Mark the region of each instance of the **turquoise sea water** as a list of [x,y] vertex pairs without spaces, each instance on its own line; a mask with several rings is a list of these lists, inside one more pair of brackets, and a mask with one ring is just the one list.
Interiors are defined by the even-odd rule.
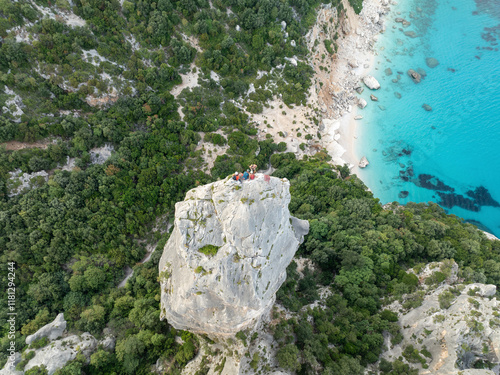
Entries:
[[[377,56],[371,73],[381,84],[381,89],[374,91],[365,89],[362,95],[369,105],[358,113],[364,117],[359,123],[359,138],[356,146],[359,156],[366,155],[371,165],[360,171],[360,177],[382,202],[437,202],[450,213],[475,223],[500,237],[500,0],[407,0],[392,8],[386,20],[387,29],[376,44]],[[416,85],[407,74],[408,69],[423,69],[427,75]],[[437,59],[440,64],[433,68],[428,67],[425,59],[430,57]],[[394,20],[399,17],[412,23],[408,26]],[[370,94],[377,95],[379,102],[370,101]],[[428,104],[433,111],[425,111],[422,104]],[[389,67],[392,73],[386,71]]]

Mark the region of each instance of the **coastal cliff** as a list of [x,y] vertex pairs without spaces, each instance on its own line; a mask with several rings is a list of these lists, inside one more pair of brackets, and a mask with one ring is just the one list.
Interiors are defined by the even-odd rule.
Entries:
[[185,200],[176,204],[174,231],[165,246],[159,266],[161,289],[161,317],[178,329],[186,329],[194,332],[222,336],[229,336],[249,327],[273,305],[276,292],[286,278],[286,269],[309,228],[309,223],[290,216],[288,205],[290,201],[289,183],[287,179],[267,178],[257,173],[255,180],[240,183],[229,178],[196,188],[187,193]]

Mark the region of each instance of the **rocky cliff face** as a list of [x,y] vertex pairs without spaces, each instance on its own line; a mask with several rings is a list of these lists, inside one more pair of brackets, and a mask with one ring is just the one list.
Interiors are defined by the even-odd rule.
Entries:
[[164,249],[159,268],[160,273],[162,317],[176,328],[214,335],[231,335],[250,326],[274,303],[275,293],[286,278],[286,270],[304,236],[309,230],[308,222],[291,217],[287,207],[290,201],[289,181],[272,177],[267,182],[263,174],[257,174],[255,180],[239,182],[228,179],[196,188],[188,192],[184,201],[176,204],[174,230]]

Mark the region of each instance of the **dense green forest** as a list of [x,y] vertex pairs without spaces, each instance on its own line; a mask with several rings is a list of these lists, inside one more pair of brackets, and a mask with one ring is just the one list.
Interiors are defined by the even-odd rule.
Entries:
[[[315,11],[321,2],[313,0],[178,0],[124,0],[75,0],[72,8],[67,0],[0,0],[0,237],[2,285],[7,285],[7,262],[16,263],[16,348],[26,351],[25,339],[64,311],[70,333],[89,332],[101,339],[105,326],[118,338],[113,352],[98,349],[87,363],[81,355],[55,374],[148,374],[158,359],[169,365],[169,373],[176,374],[198,352],[199,338],[187,332],[177,332],[159,317],[158,261],[169,234],[155,228],[155,222],[172,220],[174,206],[190,188],[219,179],[253,162],[265,169],[269,162],[277,169],[274,176],[290,178],[292,192],[291,213],[310,222],[311,230],[298,254],[310,258],[321,272],[307,273],[299,281],[293,262],[277,298],[288,310],[297,311],[317,298],[319,286],[329,286],[334,292],[327,302],[328,308],[299,314],[297,319],[282,320],[273,334],[280,345],[278,360],[282,368],[308,373],[356,374],[379,358],[384,330],[399,338],[395,316],[381,308],[386,301],[414,292],[415,284],[403,270],[422,262],[454,258],[465,280],[500,284],[500,243],[488,241],[475,227],[445,213],[436,205],[410,205],[385,209],[345,167],[331,166],[324,151],[306,160],[296,160],[283,143],[256,140],[257,131],[247,112],[258,113],[273,96],[280,95],[287,106],[305,103],[313,69],[302,61],[293,67],[286,58],[308,56],[303,37],[315,20]],[[48,182],[22,194],[10,195],[9,174],[18,168],[25,173],[49,171]],[[198,148],[200,141],[228,146],[227,153],[218,157],[211,171],[204,169]],[[199,85],[174,97],[169,91],[181,82],[182,73],[199,71]],[[102,164],[91,163],[91,149],[111,143],[115,152]],[[9,324],[1,324],[0,367],[6,362]],[[7,151],[6,143],[45,141],[49,146]],[[123,288],[116,288],[124,276],[124,266],[134,266],[134,274]],[[136,265],[145,256],[147,243],[157,247],[148,263]],[[78,26],[63,21],[70,10],[82,20]],[[392,373],[409,373],[407,363],[393,363]],[[75,167],[70,171],[61,170],[68,157],[74,159]],[[23,113],[16,117],[13,97],[18,97]],[[105,98],[108,104],[96,107],[89,98]],[[0,304],[1,322],[7,321],[7,305]],[[362,1],[353,0],[349,1],[359,13]],[[7,301],[7,290],[0,290],[2,301]],[[341,1],[330,2],[342,12]],[[256,92],[245,96],[252,83]],[[27,37],[15,37],[21,29]],[[45,373],[42,368],[27,373]]]

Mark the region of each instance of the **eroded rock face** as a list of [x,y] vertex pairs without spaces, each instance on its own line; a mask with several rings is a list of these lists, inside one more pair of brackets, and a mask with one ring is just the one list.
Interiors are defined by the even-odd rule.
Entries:
[[261,174],[257,174],[255,179],[241,183],[228,178],[224,180],[196,188],[188,192],[184,201],[176,204],[175,221],[173,233],[165,246],[159,267],[161,287],[161,316],[176,328],[222,336],[230,336],[252,325],[275,301],[275,294],[285,279],[287,267],[309,228],[309,222],[291,217],[288,208],[290,197],[288,180],[271,177],[266,178]]

